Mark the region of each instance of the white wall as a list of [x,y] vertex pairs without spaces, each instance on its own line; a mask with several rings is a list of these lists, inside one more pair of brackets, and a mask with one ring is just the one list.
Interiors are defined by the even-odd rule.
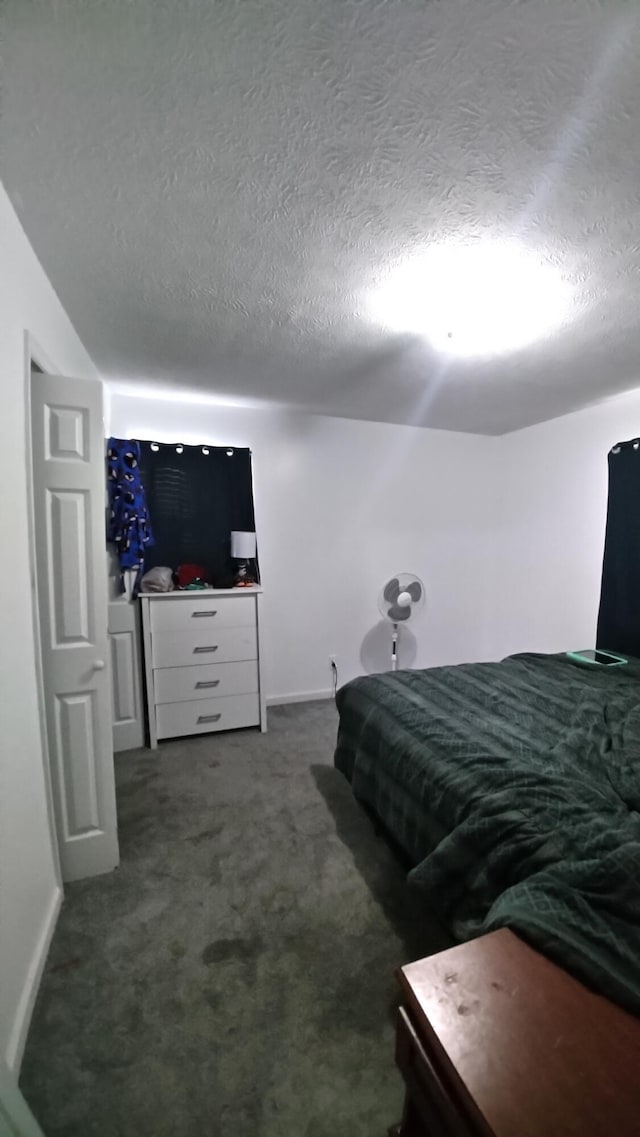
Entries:
[[616,398],[598,406],[505,436],[499,440],[500,448],[502,531],[500,536],[495,595],[493,653],[497,658],[516,651],[561,651],[594,646],[595,640],[605,527],[608,478],[607,453],[616,442],[640,434],[640,390]]
[[25,423],[25,330],[31,333],[46,356],[45,363],[63,373],[79,376],[95,375],[95,370],[33,252],[6,195],[0,185],[0,388],[1,392],[0,443],[3,475],[0,485],[0,532],[3,536],[3,571],[0,592],[0,692],[2,709],[0,771],[0,1054],[11,1068],[18,1066],[37,978],[60,899],[50,825],[39,725],[29,573]]
[[418,572],[427,581],[429,604],[417,630],[417,654],[404,656],[406,662],[422,666],[504,656],[515,651],[558,651],[594,645],[606,514],[608,449],[618,440],[640,434],[640,390],[589,409],[495,439],[274,411],[234,408],[141,395],[112,394],[112,431],[123,436],[250,445],[254,453],[255,491],[263,581],[267,591],[268,694],[273,698],[326,690],[328,653],[338,654],[341,682],[373,666],[387,666],[387,632],[374,636],[374,653],[361,654],[363,641],[377,621],[376,601],[379,583],[402,567]]
[[[390,631],[372,633],[379,621],[377,601],[379,588],[393,571],[416,571],[427,584],[428,605],[417,628],[415,664],[424,666],[485,657],[489,650],[489,593],[497,521],[493,511],[495,439],[265,409],[252,409],[161,399],[151,394],[135,396],[111,392],[110,428],[113,435],[153,440],[250,446],[253,453],[256,522],[265,601],[267,696],[273,699],[326,692],[330,689],[329,653],[337,654],[341,683],[366,669],[389,667]],[[400,662],[415,662],[407,642]]]

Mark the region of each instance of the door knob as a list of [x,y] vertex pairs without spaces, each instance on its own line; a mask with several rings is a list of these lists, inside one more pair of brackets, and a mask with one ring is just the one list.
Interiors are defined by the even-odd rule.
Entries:
[[105,666],[104,660],[98,659],[94,661],[93,668],[94,670],[99,671],[104,670]]

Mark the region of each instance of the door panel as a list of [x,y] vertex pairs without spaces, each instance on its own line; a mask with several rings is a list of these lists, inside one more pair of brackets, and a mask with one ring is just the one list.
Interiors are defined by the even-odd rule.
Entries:
[[134,670],[134,658],[132,642],[133,635],[131,631],[110,633],[113,687],[114,721],[122,722],[134,719],[136,715],[136,710]]
[[52,623],[51,638],[55,646],[90,641],[87,593],[86,562],[87,534],[86,516],[87,506],[87,496],[85,492],[63,491],[46,491],[47,509],[47,533],[49,548],[49,561],[53,568],[53,573],[50,579],[50,615]]
[[101,383],[34,374],[31,393],[34,512],[38,601],[46,718],[57,830],[63,879],[70,880],[109,871],[118,864],[118,853],[107,644],[107,591],[104,522],[105,481]]
[[139,617],[139,605],[120,598],[109,603],[110,671],[111,675],[113,739],[115,752],[120,752],[142,747],[144,743],[144,720],[140,650]]
[[77,407],[64,407],[47,405],[45,409],[46,423],[46,432],[45,443],[47,459],[87,460],[85,441],[89,434],[89,422],[87,408]]
[[56,739],[58,752],[67,755],[65,762],[60,765],[61,786],[60,791],[64,817],[64,836],[68,840],[82,834],[99,829],[100,824],[95,781],[95,767],[96,757],[93,733],[95,714],[93,703],[94,692],[80,692],[55,697],[56,721]]

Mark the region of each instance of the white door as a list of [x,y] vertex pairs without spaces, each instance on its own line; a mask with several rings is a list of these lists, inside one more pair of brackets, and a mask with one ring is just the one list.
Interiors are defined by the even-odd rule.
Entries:
[[2,1060],[0,1058],[0,1137],[45,1137],[28,1107],[13,1077]]
[[108,623],[112,701],[113,743],[115,752],[120,752],[144,746],[144,723],[140,651],[139,604],[124,598],[111,601],[108,607]]
[[31,400],[34,514],[37,586],[44,697],[53,795],[63,880],[73,880],[109,871],[118,864],[118,852],[108,660],[105,531],[105,476],[102,387],[99,381],[77,380],[35,373],[32,377]]

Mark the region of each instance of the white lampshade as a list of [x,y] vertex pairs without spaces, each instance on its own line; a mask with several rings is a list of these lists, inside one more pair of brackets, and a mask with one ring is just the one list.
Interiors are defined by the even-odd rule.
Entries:
[[240,560],[252,560],[256,554],[256,536],[255,532],[236,531],[231,531],[231,554],[232,558]]

